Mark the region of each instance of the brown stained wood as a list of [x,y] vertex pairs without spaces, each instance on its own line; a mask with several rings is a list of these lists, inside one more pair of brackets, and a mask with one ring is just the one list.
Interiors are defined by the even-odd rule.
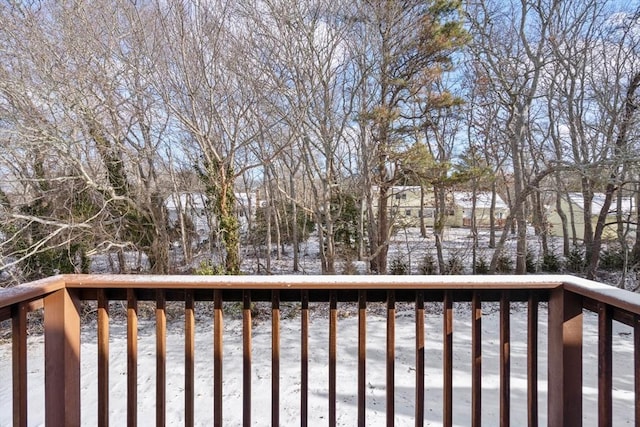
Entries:
[[386,407],[387,427],[393,427],[395,419],[395,294],[393,290],[387,291],[387,328],[386,357]]
[[[138,289],[215,289],[236,290],[249,289],[270,291],[274,289],[321,290],[331,289],[370,290],[404,289],[413,290],[476,290],[500,290],[512,288],[549,290],[562,286],[570,281],[576,281],[575,288],[613,299],[611,291],[603,292],[585,289],[578,279],[568,276],[492,276],[490,280],[480,276],[405,276],[401,284],[390,276],[381,275],[377,276],[363,275],[350,276],[347,282],[343,276],[336,275],[274,276],[195,276],[173,275],[66,275],[62,276],[68,288],[78,288],[89,289],[93,288],[126,289],[132,287]],[[44,294],[38,289],[29,295],[40,296]],[[3,305],[4,299],[0,297],[0,309]],[[50,286],[64,287],[65,283]],[[17,301],[26,299],[21,297]]]
[[612,311],[610,307],[603,303],[599,303],[598,306],[598,423],[599,427],[606,427],[612,425]]
[[424,291],[416,291],[416,318],[415,331],[416,342],[415,361],[416,365],[415,408],[415,427],[424,427],[424,420],[425,410],[424,406],[425,398],[425,367],[424,363],[425,359],[425,316],[424,295]]
[[194,418],[194,405],[195,401],[194,382],[195,348],[195,324],[194,299],[193,290],[187,290],[185,293],[185,376],[185,426],[193,426],[195,421]]
[[301,300],[301,374],[301,427],[307,427],[308,423],[308,395],[309,373],[308,367],[309,365],[309,298],[308,291],[302,291]]
[[13,319],[12,318],[12,310],[13,310],[15,306],[14,307],[10,306],[6,307],[4,307],[0,308],[0,322]]
[[443,310],[443,388],[443,423],[445,427],[451,427],[453,424],[453,396],[452,392],[453,388],[452,381],[453,383],[453,302],[450,290],[444,293]]
[[99,427],[107,427],[109,424],[109,302],[106,296],[105,290],[98,290],[98,297],[97,330],[98,337],[97,341],[98,349],[98,359],[97,363],[98,375],[98,418],[97,423]]
[[44,308],[45,350],[45,425],[50,426],[80,426],[81,405],[80,386],[80,325],[79,302],[75,294],[66,289],[62,289],[45,297]]
[[473,295],[471,308],[472,312],[472,338],[472,347],[471,351],[472,357],[472,365],[471,369],[472,373],[471,400],[472,427],[481,427],[482,411],[482,334],[481,330],[482,318],[481,298],[479,292],[475,291]]
[[362,427],[366,425],[366,335],[366,327],[367,315],[366,311],[367,307],[367,294],[365,290],[358,291],[358,375],[357,379],[358,385],[358,426]]
[[633,327],[634,329],[633,333],[634,335],[634,371],[635,405],[635,426],[640,427],[640,316],[636,315],[634,319]]
[[19,303],[30,302],[34,302],[37,304],[47,295],[65,288],[65,278],[75,276],[73,275],[58,275],[52,277],[41,279],[31,282],[8,288],[4,288],[0,290],[0,319],[5,320],[11,317],[11,312],[4,311],[6,309],[11,310],[13,306]]
[[532,292],[528,300],[527,341],[527,363],[528,403],[528,427],[537,427],[539,422],[538,411],[538,317],[538,311],[539,307],[537,295]]
[[27,427],[27,421],[28,388],[27,377],[27,307],[25,303],[16,304],[12,318],[12,368],[13,390],[13,427]]
[[280,409],[280,326],[280,304],[279,291],[275,290],[272,294],[272,388],[272,410],[272,426],[276,427],[280,425],[279,419]]
[[214,427],[223,427],[223,305],[222,290],[214,290],[214,334],[213,338],[214,348],[214,410]]
[[[493,281],[474,290],[471,282],[465,284],[459,281],[450,282],[440,279],[439,284],[432,280],[424,282],[411,281],[407,284],[402,284],[395,288],[405,290],[401,292],[396,290],[398,301],[411,293],[405,291],[420,288],[427,290],[438,290],[427,295],[430,299],[442,292],[448,295],[451,300],[453,295],[462,300],[467,300],[474,293],[484,296],[483,290],[488,289],[492,290],[487,299],[495,298],[496,292],[514,285],[513,298],[522,298],[523,294],[522,289],[544,289],[539,298],[544,302],[551,292],[551,299],[549,313],[549,417],[549,425],[579,425],[582,413],[581,392],[581,364],[574,361],[581,360],[582,354],[581,346],[582,340],[581,328],[582,324],[582,295],[586,295],[585,302],[587,309],[597,309],[599,302],[603,302],[608,306],[610,301],[615,304],[609,317],[616,320],[623,315],[625,323],[634,325],[635,330],[638,331],[638,317],[633,314],[640,310],[634,300],[622,301],[622,296],[618,295],[615,289],[600,290],[597,286],[586,286],[580,280],[563,277],[555,279],[549,278],[531,283],[522,282],[514,279]],[[308,283],[304,281],[291,284],[292,278],[287,278],[285,283],[255,280],[251,279],[246,281],[247,285],[240,281],[227,284],[216,281],[209,283],[209,279],[205,279],[203,284],[196,279],[187,278],[188,286],[182,286],[183,279],[175,278],[175,283],[170,283],[174,278],[162,278],[157,287],[155,280],[143,276],[132,278],[117,278],[112,282],[109,276],[90,280],[87,289],[80,289],[85,279],[81,276],[65,276],[65,280],[69,279],[70,283],[68,289],[74,296],[74,300],[78,298],[94,299],[100,299],[100,293],[119,299],[123,298],[126,292],[128,297],[130,293],[142,300],[153,299],[154,292],[153,288],[158,287],[167,290],[166,299],[182,299],[182,293],[179,289],[192,289],[196,300],[207,299],[206,290],[212,290],[217,286],[220,297],[229,288],[229,293],[234,299],[240,294],[239,290],[251,288],[259,291],[254,295],[261,300],[271,289],[281,290],[283,300],[291,298],[295,293],[287,291],[295,289],[306,289],[307,294],[311,293],[311,298],[317,300],[318,296],[326,296],[330,291],[324,278],[313,278]],[[376,278],[374,283],[371,287],[361,281],[354,284],[349,283],[344,287],[336,288],[342,298],[342,291],[349,298],[353,298],[353,290],[364,291],[364,289],[373,289],[377,299],[384,294],[380,289],[388,289],[390,285],[383,280]],[[531,380],[528,385],[529,425],[536,425],[537,421],[533,420],[538,411],[531,408],[537,407],[537,402],[531,397],[537,395],[537,391],[532,391],[536,386],[536,382]],[[539,333],[533,326],[536,322],[531,320],[534,315],[537,319],[537,313],[530,310],[529,315],[528,337],[529,357],[534,357],[537,353],[532,335]],[[4,293],[0,297],[0,311],[11,314],[16,310],[12,306],[8,311],[6,304],[9,299],[22,298],[22,294],[11,294],[7,300]],[[219,393],[213,398],[221,400],[216,413],[221,413],[222,375],[220,370],[219,381],[214,380],[214,389],[218,389]],[[37,285],[27,290],[24,295],[45,295],[48,291],[41,290]],[[538,375],[532,373],[538,364],[528,360],[528,378],[534,378]],[[637,374],[640,359],[637,355],[635,359],[636,379],[636,392],[640,397],[640,388]],[[29,309],[38,305],[37,300],[29,300],[24,302]],[[48,305],[50,319],[55,315],[51,313],[53,304],[50,299]],[[131,352],[132,340],[127,339],[128,356]],[[639,347],[640,333],[636,333],[636,346]],[[222,425],[222,418],[216,415],[217,425]],[[569,286],[564,287],[560,284],[565,281],[571,282]],[[448,387],[445,386],[445,401],[452,400],[446,396]],[[51,286],[61,286],[48,283],[46,289],[52,290]],[[221,342],[222,333],[220,328],[220,355],[222,347]],[[131,379],[129,375],[127,380],[129,392]],[[101,280],[105,287],[101,289],[98,284]],[[635,413],[640,414],[640,410],[636,405]],[[416,340],[416,354],[420,345]],[[56,375],[48,373],[46,377],[51,378]],[[610,364],[605,358],[600,363]],[[51,338],[49,348],[56,340]],[[99,409],[99,413],[104,413],[109,411]],[[128,303],[128,317],[130,314],[130,304]],[[129,322],[127,328],[129,334],[131,327]],[[52,331],[48,331],[49,336],[55,335]],[[607,403],[601,411],[606,412]],[[214,339],[214,361],[216,344]],[[220,308],[220,322],[222,319],[222,312]],[[126,362],[129,369],[129,355]],[[631,311],[623,311],[632,306]],[[50,324],[55,324],[55,320],[50,320]],[[501,354],[504,349],[501,341]],[[75,340],[73,331],[70,336]],[[445,345],[445,356],[448,351]],[[47,363],[53,362],[47,358]],[[640,420],[639,414],[635,420]],[[307,422],[301,421],[302,425]],[[635,422],[639,425],[640,421]],[[67,374],[58,374],[63,376]]]
[[500,393],[500,426],[507,427],[510,425],[510,306],[508,293],[504,291],[500,301]]
[[252,376],[252,326],[251,303],[251,291],[246,289],[243,293],[243,425],[246,427],[251,427],[251,416]]
[[137,425],[137,411],[138,407],[137,400],[137,373],[138,351],[138,329],[137,298],[134,289],[127,289],[127,426],[134,427]]
[[337,420],[336,404],[337,398],[336,390],[337,380],[336,373],[337,375],[337,295],[335,291],[331,291],[330,296],[329,334],[329,388],[329,426],[336,426]]
[[155,312],[156,322],[156,426],[164,426],[166,423],[166,357],[167,351],[166,334],[167,330],[166,319],[166,296],[164,290],[156,290],[156,308]]
[[548,426],[578,426],[582,424],[582,336],[583,320],[582,297],[571,292],[566,292],[563,287],[552,291],[549,299],[548,344]]

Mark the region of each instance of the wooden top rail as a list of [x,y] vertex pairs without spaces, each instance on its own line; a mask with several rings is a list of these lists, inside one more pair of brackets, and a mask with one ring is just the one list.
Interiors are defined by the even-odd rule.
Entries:
[[565,290],[630,313],[640,315],[640,295],[625,291],[612,286],[567,275],[489,276],[482,275],[438,276],[387,276],[365,275],[344,276],[300,275],[254,276],[146,275],[60,275],[0,290],[0,311],[6,310],[17,303],[34,301],[63,288],[70,288],[91,290],[100,289],[124,290],[128,289],[153,290],[157,289],[182,290],[194,289],[251,290],[267,291],[274,290],[337,290],[346,291],[369,290],[440,290],[462,291],[481,290],[549,290],[563,286]]
[[302,290],[325,289],[348,289],[353,290],[376,289],[383,290],[392,289],[407,290],[416,289],[453,290],[492,289],[496,290],[509,289],[551,289],[562,285],[567,280],[572,280],[573,276],[547,275],[515,276],[473,276],[469,275],[451,276],[425,276],[357,275],[349,276],[327,275],[285,275],[263,276],[190,276],[168,275],[164,276],[142,275],[64,275],[63,279],[69,288],[90,288],[187,289],[207,288],[216,289],[295,289]]
[[0,310],[11,306],[18,303],[27,302],[41,298],[51,293],[64,288],[65,284],[66,276],[59,275],[57,276],[51,277],[27,283],[17,286],[9,288],[0,288]]
[[620,289],[613,286],[584,279],[571,276],[568,276],[568,279],[563,282],[564,289],[595,301],[603,303],[612,307],[626,311],[640,316],[640,294],[635,293]]

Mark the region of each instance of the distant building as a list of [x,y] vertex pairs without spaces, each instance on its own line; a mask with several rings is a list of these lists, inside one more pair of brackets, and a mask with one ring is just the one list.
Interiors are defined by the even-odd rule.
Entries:
[[[568,230],[572,239],[572,228],[575,228],[575,237],[580,240],[584,240],[584,199],[582,193],[576,192],[572,192],[567,194],[562,195],[560,199],[561,209],[566,216],[569,223]],[[614,197],[606,219],[606,225],[603,235],[603,239],[615,239],[617,236],[617,197]],[[637,211],[634,197],[622,197],[622,204],[621,213],[623,221],[628,222],[633,222]],[[550,212],[547,219],[548,221],[551,235],[559,237],[563,235],[562,223],[557,210],[553,208]],[[601,193],[595,193],[591,205],[591,222],[594,230],[605,199],[605,194]],[[635,229],[636,225],[631,225],[631,228]]]
[[[492,203],[492,192],[477,192],[475,195],[475,219],[477,227],[490,227],[490,215]],[[471,192],[453,192],[455,209],[461,210],[462,220],[462,225],[466,227],[471,227],[472,211],[474,207],[474,194]],[[509,212],[509,207],[498,194],[495,195],[494,213],[495,227],[501,227],[504,225]]]
[[[425,189],[424,204],[421,211],[421,186],[395,186],[390,188],[388,204],[391,216],[395,223],[408,226],[419,226],[421,214],[425,219],[425,226],[434,226],[435,216],[435,197],[432,191]],[[473,193],[452,191],[445,196],[445,225],[455,227],[470,227],[471,223],[473,204]],[[476,225],[480,227],[489,227],[490,223],[491,197],[491,192],[480,192],[475,194],[475,209]],[[495,226],[502,226],[508,214],[508,206],[497,194],[494,209]]]
[[[200,241],[208,240],[210,232],[210,226],[209,221],[216,219],[208,216],[208,198],[204,193],[194,192],[183,192],[169,195],[165,200],[165,204],[168,214],[169,225],[176,226],[179,224],[179,212],[181,211],[188,216],[193,225],[194,230]],[[254,216],[256,207],[256,197],[254,193],[235,193],[237,207],[236,211],[240,225],[240,231],[243,233],[248,231],[249,223],[248,215]]]
[[192,230],[195,235],[195,244],[199,245],[203,242],[208,241],[210,236],[210,227],[207,216],[207,197],[202,193],[193,193],[186,192],[182,193],[173,193],[166,198],[164,203],[167,210],[169,226],[179,228],[180,226],[180,212],[187,218],[184,220],[190,222],[189,226],[193,226]]

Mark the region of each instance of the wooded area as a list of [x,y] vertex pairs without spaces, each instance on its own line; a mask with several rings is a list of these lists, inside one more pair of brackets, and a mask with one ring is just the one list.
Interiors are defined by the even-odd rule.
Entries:
[[[181,246],[187,266],[197,250],[209,251],[217,273],[240,274],[240,248],[258,246],[276,257],[285,243],[293,245],[295,272],[299,245],[311,230],[316,230],[323,273],[336,273],[336,260],[346,256],[367,260],[371,273],[386,274],[389,240],[395,230],[390,189],[400,185],[420,186],[435,197],[433,229],[440,273],[445,269],[442,245],[447,194],[454,189],[500,195],[510,206],[503,228],[492,227],[490,246],[496,249],[489,269],[494,272],[509,234],[517,234],[516,273],[527,269],[527,226],[533,226],[542,243],[543,257],[554,251],[549,239],[548,210],[555,210],[562,220],[562,255],[567,257],[577,248],[584,253],[586,276],[594,277],[603,251],[604,233],[614,209],[617,245],[624,256],[624,272],[640,270],[640,136],[638,105],[640,97],[640,8],[623,2],[592,0],[397,0],[189,0],[166,2],[152,0],[40,1],[0,3],[0,269],[15,282],[63,272],[85,271],[92,255],[116,253],[122,267],[125,252],[145,253],[152,273],[165,274],[176,268],[168,256],[173,245]],[[198,240],[192,212],[178,201],[176,220],[170,220],[166,200],[187,192],[206,195],[205,215],[210,235],[205,241]],[[564,211],[561,199],[574,192],[582,194],[583,239],[577,239],[572,212]],[[635,199],[634,215],[622,215],[623,197]],[[605,197],[596,210],[592,200],[600,192]],[[472,220],[470,230],[477,245],[477,227]],[[243,195],[255,205],[247,206],[236,199]]]

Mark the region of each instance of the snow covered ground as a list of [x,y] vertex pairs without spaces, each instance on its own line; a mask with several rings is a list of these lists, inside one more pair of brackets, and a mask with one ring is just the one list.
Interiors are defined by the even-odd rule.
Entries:
[[[338,326],[338,421],[341,426],[356,426],[357,405],[357,315],[347,307],[339,304],[340,314]],[[414,350],[414,311],[399,304],[397,311],[395,386],[396,426],[413,426],[415,369]],[[300,321],[294,310],[293,316],[283,316],[281,323],[281,426],[299,425],[300,389]],[[312,311],[310,339],[309,421],[311,426],[326,424],[328,415],[328,319],[322,310]],[[367,316],[367,426],[385,426],[385,320],[374,311]],[[270,426],[271,387],[271,322],[264,313],[255,322],[253,334],[252,398],[253,426]],[[454,425],[470,426],[470,362],[471,325],[468,305],[456,302],[454,325]],[[497,425],[499,417],[499,318],[496,304],[483,304],[483,377],[482,404],[484,425]],[[613,385],[615,426],[633,424],[633,337],[631,329],[614,321],[614,350]],[[242,341],[240,320],[227,317],[224,326],[224,425],[233,426],[242,425]],[[436,304],[428,307],[426,319],[426,426],[442,426],[442,316]],[[210,426],[213,419],[213,326],[209,315],[200,315],[196,328],[196,426]],[[522,425],[526,417],[526,332],[526,312],[514,304],[511,321],[511,425]],[[139,426],[153,425],[155,421],[155,328],[153,320],[141,320],[139,325],[138,402]],[[184,364],[183,323],[178,320],[169,323],[167,341],[167,425],[175,425],[184,423]],[[126,415],[126,328],[124,322],[113,319],[111,323],[110,413],[112,425],[122,425]],[[592,313],[586,313],[584,321],[584,385],[583,390],[584,426],[597,426],[597,317]],[[97,409],[97,351],[95,327],[93,323],[83,325],[81,383],[83,404],[82,421],[85,426],[95,425]],[[28,339],[29,426],[42,426],[44,417],[43,337],[35,334]],[[410,263],[412,272],[416,272],[426,253],[435,253],[434,237],[421,238],[417,229],[399,230],[389,253],[389,261],[399,258]],[[11,425],[11,347],[3,342],[0,346],[0,427]],[[546,425],[547,364],[546,359],[547,334],[545,309],[541,309],[539,332],[539,405],[540,425]],[[446,237],[446,255],[457,254],[469,268],[471,246],[467,229],[450,229]],[[301,248],[301,274],[319,274],[317,241],[311,239]],[[272,273],[291,273],[291,253],[278,260],[272,259]],[[258,264],[265,262],[246,256],[242,268],[247,274],[256,273]],[[488,260],[490,253],[483,242],[479,253]],[[354,262],[359,273],[367,271],[364,262]],[[98,269],[108,266],[106,261],[96,260]],[[482,231],[481,240],[486,240],[486,231]],[[533,238],[529,248],[537,248]],[[515,242],[507,241],[507,248]]]
[[[338,322],[338,423],[342,426],[356,426],[357,316],[344,309]],[[409,309],[397,311],[396,350],[396,426],[413,426],[415,369],[414,354],[414,311]],[[300,388],[300,320],[295,317],[281,320],[281,426],[299,425]],[[367,426],[385,426],[385,318],[370,314],[367,325]],[[315,313],[311,319],[309,414],[310,425],[325,425],[328,414],[328,319]],[[270,426],[271,388],[271,324],[269,319],[260,319],[253,330],[252,398],[253,426]],[[470,321],[463,302],[455,305],[454,340],[454,425],[470,426]],[[224,425],[242,425],[242,341],[240,319],[226,319],[224,343]],[[615,323],[614,329],[614,426],[633,424],[633,342],[630,328]],[[499,352],[499,317],[494,305],[488,304],[483,317],[483,377],[482,404],[484,425],[498,425]],[[426,426],[440,426],[442,421],[442,318],[436,307],[426,315]],[[213,419],[213,329],[211,321],[198,321],[196,332],[196,426],[210,426]],[[138,375],[138,415],[141,426],[153,425],[155,418],[155,331],[153,321],[142,321],[140,325]],[[170,322],[167,340],[167,425],[183,424],[184,384],[183,323]],[[511,425],[521,425],[526,416],[526,335],[519,332],[526,329],[526,313],[516,308],[512,313],[511,374]],[[117,323],[111,326],[110,412],[112,425],[121,425],[126,416],[126,327]],[[597,426],[597,320],[594,314],[585,314],[584,399],[584,426]],[[96,361],[97,351],[94,325],[86,325],[83,330],[81,381],[83,405],[82,421],[85,426],[95,425],[97,409]],[[43,370],[43,337],[35,336],[28,339],[29,359],[28,366],[30,426],[42,425],[44,401]],[[11,426],[11,347],[0,344],[0,426]],[[541,351],[539,374],[540,425],[546,425],[546,313],[541,310],[539,343]]]

